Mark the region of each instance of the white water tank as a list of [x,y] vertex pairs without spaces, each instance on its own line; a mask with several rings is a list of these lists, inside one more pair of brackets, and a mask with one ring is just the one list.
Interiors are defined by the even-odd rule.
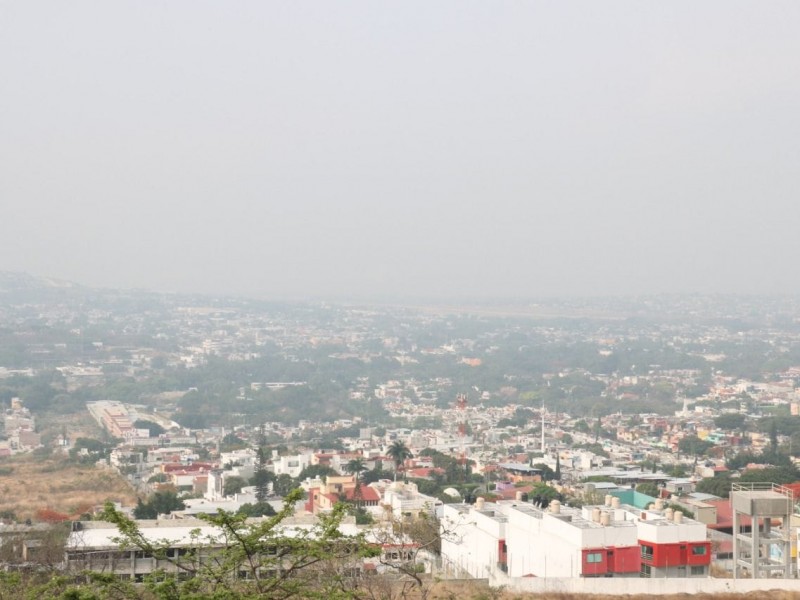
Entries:
[[606,527],[610,525],[611,519],[610,513],[607,511],[603,511],[601,516],[600,519],[600,523],[601,525]]
[[554,514],[558,514],[560,513],[561,503],[557,500],[552,500],[549,506],[549,511]]
[[605,505],[607,506],[611,506],[612,504],[613,496],[609,494],[608,493],[605,497]]
[[683,516],[683,512],[679,510],[675,510],[677,511],[674,511],[673,519],[674,523],[678,524],[682,523]]
[[484,508],[485,503],[485,499],[482,497],[478,497],[475,502],[475,506],[477,510],[483,510]]
[[592,521],[596,523],[599,523],[601,519],[601,510],[598,508],[594,508],[592,511]]
[[620,508],[621,504],[620,498],[616,497],[613,497],[612,501],[611,506],[616,509],[616,508]]

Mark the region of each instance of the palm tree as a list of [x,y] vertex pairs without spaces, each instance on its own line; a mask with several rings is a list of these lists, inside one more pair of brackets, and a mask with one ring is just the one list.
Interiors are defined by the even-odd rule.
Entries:
[[397,440],[391,444],[387,451],[387,455],[392,458],[395,464],[395,481],[396,479],[397,473],[401,468],[404,462],[408,459],[414,456],[404,442]]
[[367,468],[363,458],[358,457],[350,460],[344,466],[344,470],[354,475],[355,477],[355,481],[358,482],[359,476],[361,472],[367,470]]
[[355,486],[353,495],[357,506],[360,506],[361,495],[360,482],[359,478],[361,472],[367,470],[367,468],[363,458],[357,457],[347,462],[344,468],[344,470],[354,475],[354,480]]

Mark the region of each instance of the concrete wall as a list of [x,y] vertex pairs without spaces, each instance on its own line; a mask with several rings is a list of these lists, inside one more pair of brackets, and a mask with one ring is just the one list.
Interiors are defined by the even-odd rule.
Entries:
[[505,524],[473,508],[466,508],[462,505],[444,505],[442,545],[442,556],[453,566],[464,571],[477,578],[486,578],[491,570],[495,570],[499,557],[498,542],[505,537]]
[[600,586],[597,579],[587,578],[523,578],[505,577],[497,573],[489,582],[493,587],[504,586],[508,591],[539,593],[600,594],[615,595],[652,595],[714,593],[745,593],[758,591],[779,590],[800,593],[800,580],[752,579],[715,579],[709,578],[663,579],[615,578],[603,578]]

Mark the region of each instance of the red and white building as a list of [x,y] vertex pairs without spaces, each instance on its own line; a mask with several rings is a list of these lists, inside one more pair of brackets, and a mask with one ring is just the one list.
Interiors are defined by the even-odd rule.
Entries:
[[639,519],[637,523],[641,553],[641,576],[654,578],[675,577],[708,577],[711,557],[711,543],[707,538],[706,525],[697,521],[684,518],[680,512],[668,508],[662,511],[640,511]]
[[562,578],[591,577],[708,577],[710,562],[710,543],[706,538],[706,526],[669,509],[641,510],[609,500],[608,505],[568,508],[554,502],[545,510],[521,501],[505,501],[487,503],[480,500],[474,505],[444,505],[442,525],[442,554],[445,565],[454,571],[485,579],[502,573],[509,577],[539,577]]

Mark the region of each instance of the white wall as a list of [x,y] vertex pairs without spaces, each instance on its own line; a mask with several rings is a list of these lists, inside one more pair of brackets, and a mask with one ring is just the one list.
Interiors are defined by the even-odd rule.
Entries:
[[[446,562],[468,573],[475,578],[487,578],[491,571],[496,569],[499,557],[498,542],[505,537],[505,524],[502,520],[500,507],[487,502],[484,512],[479,511],[461,504],[455,505],[444,505],[442,524],[442,556]],[[484,513],[493,509],[500,518],[494,518]]]
[[533,593],[602,594],[610,596],[624,596],[713,593],[727,593],[744,594],[758,591],[779,590],[800,593],[800,580],[762,579],[751,579],[675,578],[653,579],[627,578],[604,578],[598,587],[598,580],[589,578],[520,578],[504,577],[502,573],[496,572],[490,582],[491,586],[504,586],[508,591]]
[[580,532],[574,527],[562,522],[545,523],[546,515],[541,519],[534,517],[530,514],[512,508],[509,513],[506,535],[508,551],[508,576],[521,577],[532,574],[538,577],[577,577],[580,573],[581,558],[580,545]]
[[287,474],[294,478],[298,477],[303,470],[311,464],[311,454],[301,454],[292,456],[283,456],[278,458],[273,461],[273,469],[276,476],[283,474]]
[[660,544],[699,541],[706,541],[707,529],[705,524],[692,520],[686,519],[680,524],[668,521],[659,515],[647,512],[647,520],[639,520],[637,524],[639,531],[639,536],[641,540]]
[[633,523],[621,521],[606,527],[584,521],[584,528],[546,512],[540,513],[541,518],[536,516],[536,511],[527,504],[509,508],[506,535],[508,550],[508,576],[521,577],[532,574],[538,577],[580,577],[582,562],[582,548],[638,546],[637,528]]

